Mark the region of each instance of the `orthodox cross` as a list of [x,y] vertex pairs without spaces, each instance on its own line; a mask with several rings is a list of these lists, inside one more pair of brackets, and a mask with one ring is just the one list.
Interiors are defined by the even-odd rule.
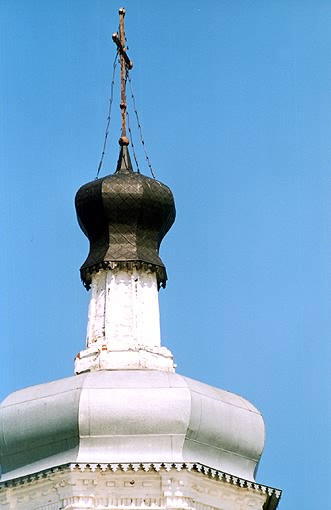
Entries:
[[125,43],[124,21],[125,13],[125,8],[119,8],[120,23],[119,27],[120,35],[117,32],[112,35],[113,40],[117,46],[120,57],[121,73],[121,101],[120,105],[122,117],[122,125],[121,136],[119,140],[120,146],[125,146],[129,145],[129,140],[126,135],[126,110],[127,106],[126,101],[126,74],[128,70],[132,69],[133,65],[126,52]]

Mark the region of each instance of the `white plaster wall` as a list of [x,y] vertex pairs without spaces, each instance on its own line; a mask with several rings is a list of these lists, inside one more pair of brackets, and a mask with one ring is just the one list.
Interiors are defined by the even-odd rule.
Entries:
[[157,282],[155,273],[134,269],[133,271],[123,270],[119,271],[103,270],[93,275],[92,282],[91,296],[88,315],[87,338],[87,347],[106,346],[108,351],[128,350],[137,346],[160,347],[160,321]]

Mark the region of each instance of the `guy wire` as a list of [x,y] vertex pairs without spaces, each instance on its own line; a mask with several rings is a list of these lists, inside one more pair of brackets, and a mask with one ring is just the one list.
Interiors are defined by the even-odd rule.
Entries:
[[145,142],[142,135],[142,131],[136,106],[134,95],[133,93],[131,79],[129,74],[128,73],[128,78],[131,94],[132,101],[133,103],[133,107],[136,118],[141,141],[144,151],[146,160],[150,170],[151,174],[154,179],[156,178],[152,168],[150,160],[148,156],[145,144]]
[[111,118],[111,112],[114,94],[115,74],[117,62],[118,55],[118,51],[117,50],[115,57],[113,65],[113,70],[111,86],[111,91],[109,101],[109,105],[107,121],[104,139],[103,148],[95,180],[96,178],[97,180],[102,166],[106,148],[109,131],[110,124]]
[[140,171],[137,158],[136,155],[134,146],[132,134],[130,120],[129,111],[126,112],[128,123],[128,130],[129,132],[132,149],[133,154],[135,162],[137,168],[137,172],[140,173]]

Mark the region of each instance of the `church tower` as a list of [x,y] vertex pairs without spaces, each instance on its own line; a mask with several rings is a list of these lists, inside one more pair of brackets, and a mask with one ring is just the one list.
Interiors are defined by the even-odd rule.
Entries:
[[263,419],[258,410],[242,397],[177,374],[171,352],[161,344],[158,293],[167,283],[166,269],[159,255],[160,244],[175,220],[175,205],[171,190],[161,182],[133,171],[126,133],[126,76],[132,64],[126,53],[124,31],[125,9],[120,9],[120,34],[113,34],[121,64],[121,94],[122,130],[118,162],[114,173],[84,185],[77,192],[75,202],[79,225],[90,242],[89,253],[81,268],[81,277],[84,285],[90,292],[86,346],[75,358],[75,376],[17,391],[6,398],[0,407],[0,458],[1,462],[0,503],[1,510],[247,510],[275,510],[280,497],[280,491],[256,482],[255,475],[264,444],[265,434]]

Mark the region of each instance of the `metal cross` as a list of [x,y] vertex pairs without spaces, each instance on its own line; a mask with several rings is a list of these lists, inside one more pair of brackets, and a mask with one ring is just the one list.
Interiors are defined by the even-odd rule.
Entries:
[[122,116],[122,125],[121,136],[118,143],[122,146],[129,145],[129,140],[126,135],[126,110],[127,106],[126,101],[126,72],[131,69],[132,69],[133,65],[126,52],[125,43],[124,20],[125,15],[125,11],[124,7],[119,9],[120,23],[119,28],[120,32],[119,36],[117,32],[112,35],[113,40],[117,46],[120,57],[121,71],[121,101],[120,105]]

